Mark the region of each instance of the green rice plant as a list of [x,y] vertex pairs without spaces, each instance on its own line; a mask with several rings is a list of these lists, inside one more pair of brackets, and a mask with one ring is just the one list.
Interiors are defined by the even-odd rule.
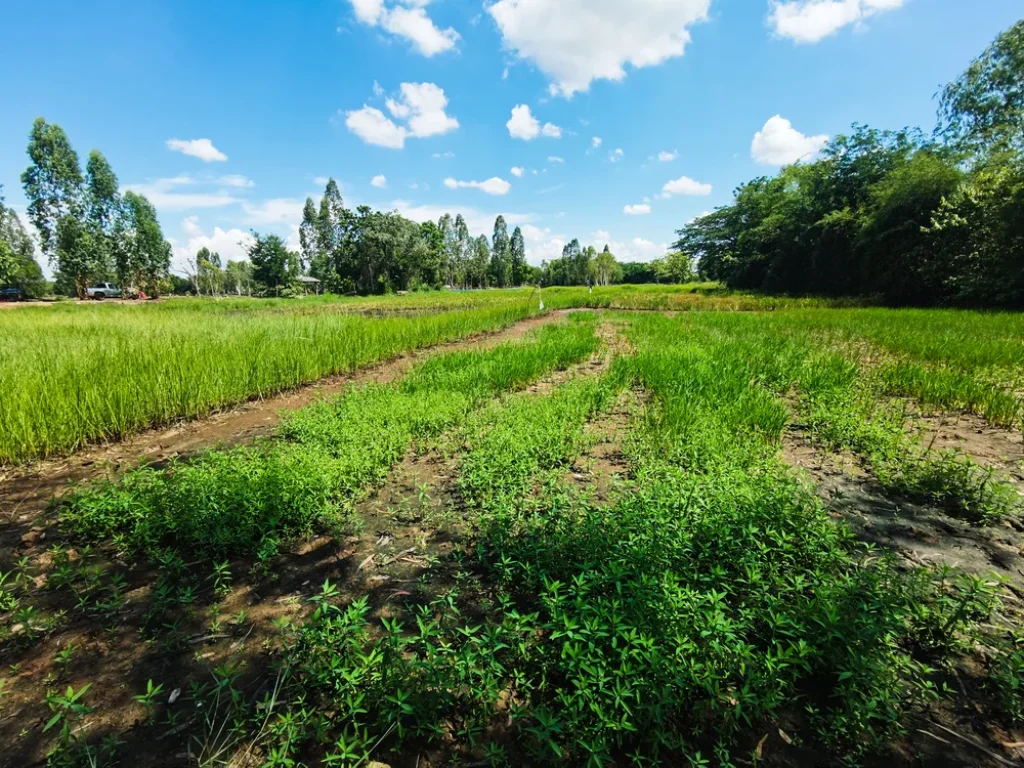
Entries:
[[61,518],[69,533],[87,539],[112,539],[131,554],[155,557],[159,552],[186,552],[211,557],[250,555],[264,563],[277,554],[282,539],[300,537],[341,520],[357,498],[383,480],[413,441],[433,436],[454,425],[480,403],[502,391],[523,386],[551,369],[565,367],[590,355],[598,346],[592,323],[545,327],[525,342],[503,344],[490,350],[447,354],[422,363],[398,384],[360,386],[337,398],[308,407],[290,416],[279,429],[279,437],[250,447],[210,451],[194,461],[174,463],[166,469],[143,468],[132,471],[116,482],[100,482],[67,496]]
[[0,464],[69,452],[89,442],[118,439],[141,429],[208,414],[217,409],[381,361],[405,351],[506,326],[530,315],[531,305],[523,294],[504,294],[487,305],[450,312],[372,317],[341,311],[330,303],[282,305],[252,301],[170,303],[153,306],[63,306],[20,309],[4,315],[0,334]]

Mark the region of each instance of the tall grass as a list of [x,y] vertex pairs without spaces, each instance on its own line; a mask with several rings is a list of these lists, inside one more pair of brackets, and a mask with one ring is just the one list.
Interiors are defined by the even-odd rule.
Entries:
[[0,318],[0,464],[69,452],[92,441],[116,439],[151,426],[208,414],[214,410],[392,357],[404,351],[506,326],[527,316],[531,311],[523,295],[460,311],[375,318],[334,311],[331,304],[232,301],[227,303],[188,301],[154,306],[43,307],[8,310]]

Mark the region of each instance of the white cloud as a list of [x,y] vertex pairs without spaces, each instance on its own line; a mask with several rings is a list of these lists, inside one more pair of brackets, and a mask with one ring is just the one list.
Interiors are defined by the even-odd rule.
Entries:
[[617,241],[607,231],[599,230],[593,236],[595,247],[602,248],[606,243],[619,262],[637,261],[642,262],[649,262],[654,259],[664,256],[669,251],[669,246],[665,243],[658,243],[639,237],[624,241]]
[[519,104],[512,109],[510,118],[506,125],[511,137],[528,141],[532,140],[541,135],[550,138],[562,138],[562,129],[558,126],[551,123],[545,123],[542,127],[538,120],[532,115],[530,107],[524,104]]
[[455,157],[455,153],[450,151],[442,153],[434,153],[433,156],[434,159],[449,159]]
[[245,215],[246,223],[257,225],[286,224],[294,224],[301,220],[305,200],[296,198],[273,198],[257,204],[245,202],[242,207]]
[[626,205],[623,210],[624,213],[628,215],[647,215],[651,213],[651,206],[647,204],[638,204],[636,205]]
[[398,125],[378,109],[365,105],[360,109],[347,112],[345,122],[349,130],[367,143],[393,149],[402,149],[407,138],[422,138],[447,133],[459,127],[458,120],[446,114],[448,100],[441,88],[432,83],[401,83],[399,100],[387,99],[386,106],[396,119],[407,121],[407,125]]
[[511,174],[517,178],[521,178],[524,174],[524,168],[520,167],[513,167],[511,170]]
[[389,8],[385,7],[383,0],[352,0],[354,14],[361,23],[371,26],[378,26],[394,35],[408,40],[418,52],[425,56],[429,57],[455,49],[460,36],[453,28],[442,30],[437,27],[425,12],[423,0],[415,0],[405,5],[395,5]]
[[160,211],[165,212],[222,207],[241,202],[240,198],[224,191],[206,192],[180,191],[181,187],[197,185],[197,180],[187,176],[167,177],[148,182],[125,185],[124,189],[143,195]]
[[491,234],[495,220],[499,214],[503,215],[509,227],[523,226],[525,231],[526,223],[535,217],[531,214],[502,211],[482,211],[471,207],[423,205],[417,205],[407,200],[395,200],[390,203],[390,208],[411,220],[419,222],[431,221],[436,222],[446,213],[451,215],[453,219],[460,214],[464,217],[471,234]]
[[330,180],[329,177],[319,176],[314,177],[313,181],[314,185],[326,187]]
[[219,183],[225,186],[239,188],[251,188],[255,186],[255,182],[242,175],[236,174],[232,174],[230,175],[223,176],[218,179]]
[[549,163],[556,164],[562,164],[565,162],[563,158],[556,156],[549,156],[547,159]]
[[852,24],[859,24],[875,14],[898,9],[903,5],[904,0],[772,0],[768,21],[777,35],[801,43],[815,43]]
[[592,81],[599,79],[620,80],[626,76],[625,64],[638,68],[658,65],[673,57],[681,56],[690,40],[689,27],[707,18],[711,0],[529,0],[499,0],[488,8],[502,35],[504,47],[521,58],[532,61],[552,81],[549,88],[552,95],[569,96],[588,89]]
[[657,158],[660,162],[664,163],[671,162],[675,160],[679,157],[678,151],[662,151],[658,154]]
[[683,176],[678,179],[667,182],[662,189],[662,199],[674,195],[703,196],[711,195],[713,189],[712,185],[708,184],[700,183],[686,176]]
[[211,140],[207,138],[188,140],[175,139],[168,139],[166,143],[168,148],[186,155],[200,159],[206,162],[220,162],[227,161],[228,157],[214,146]]
[[620,148],[618,148],[613,151],[609,153],[609,160],[613,163],[617,162],[623,158],[624,154],[623,150]]
[[225,264],[228,260],[239,261],[247,259],[248,251],[254,241],[251,234],[237,228],[226,230],[216,226],[211,234],[205,234],[199,225],[198,218],[193,216],[182,221],[182,230],[188,238],[186,245],[174,247],[172,270],[181,273],[186,272],[188,260],[193,259],[196,253],[204,247],[215,253],[219,253]]
[[603,140],[599,137],[593,137],[591,141],[591,149],[597,149],[601,147]]
[[371,181],[371,186],[383,189],[387,187],[387,181],[385,175],[375,175]]
[[453,178],[446,178],[444,181],[445,186],[450,189],[467,188],[473,188],[478,189],[490,195],[502,196],[508,193],[511,188],[511,184],[505,180],[498,177],[493,177],[482,182],[474,181],[459,181]]
[[786,165],[811,158],[826,145],[829,139],[828,135],[807,136],[794,129],[790,121],[777,115],[767,121],[763,128],[754,135],[751,151],[753,159],[762,164],[778,166]]

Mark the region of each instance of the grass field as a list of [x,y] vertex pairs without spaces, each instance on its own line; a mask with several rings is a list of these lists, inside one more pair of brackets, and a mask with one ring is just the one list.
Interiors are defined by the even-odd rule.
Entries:
[[[0,537],[0,656],[8,672],[0,691],[1,764],[355,766],[577,765],[581,766],[996,765],[1016,759],[1024,721],[1024,574],[1021,320],[1019,315],[847,308],[722,294],[705,287],[543,291],[546,310],[571,308],[522,338],[434,354],[391,383],[364,382],[287,415],[270,438],[89,478],[53,502],[24,493],[15,469]],[[535,293],[497,292],[352,302],[169,304],[152,307],[54,307],[6,314],[64,356],[56,369],[71,376],[75,334],[92,349],[119,324],[124,346],[162,337],[169,358],[217,371],[179,413],[171,407],[122,426],[52,443],[55,451],[250,396],[255,375],[267,391],[372,362],[408,349],[507,325],[538,311]],[[142,403],[172,372],[169,361],[157,377],[133,379],[121,402]],[[3,411],[10,420],[45,417],[27,394]],[[258,375],[248,366],[261,343],[275,362]],[[317,339],[313,356],[287,339],[300,332]],[[12,443],[8,459],[46,452]]]

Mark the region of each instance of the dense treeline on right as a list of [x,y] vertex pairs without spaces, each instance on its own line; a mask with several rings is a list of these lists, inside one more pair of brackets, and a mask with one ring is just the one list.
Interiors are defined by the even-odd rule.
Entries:
[[777,176],[758,178],[737,188],[734,203],[695,220],[679,231],[678,249],[697,259],[702,277],[726,282],[730,287],[778,293],[872,296],[892,304],[1024,307],[1024,24],[1023,20],[1001,35],[963,74],[941,92],[938,126],[931,138],[919,130],[883,131],[855,124],[851,134],[832,139],[816,161],[787,166]]

